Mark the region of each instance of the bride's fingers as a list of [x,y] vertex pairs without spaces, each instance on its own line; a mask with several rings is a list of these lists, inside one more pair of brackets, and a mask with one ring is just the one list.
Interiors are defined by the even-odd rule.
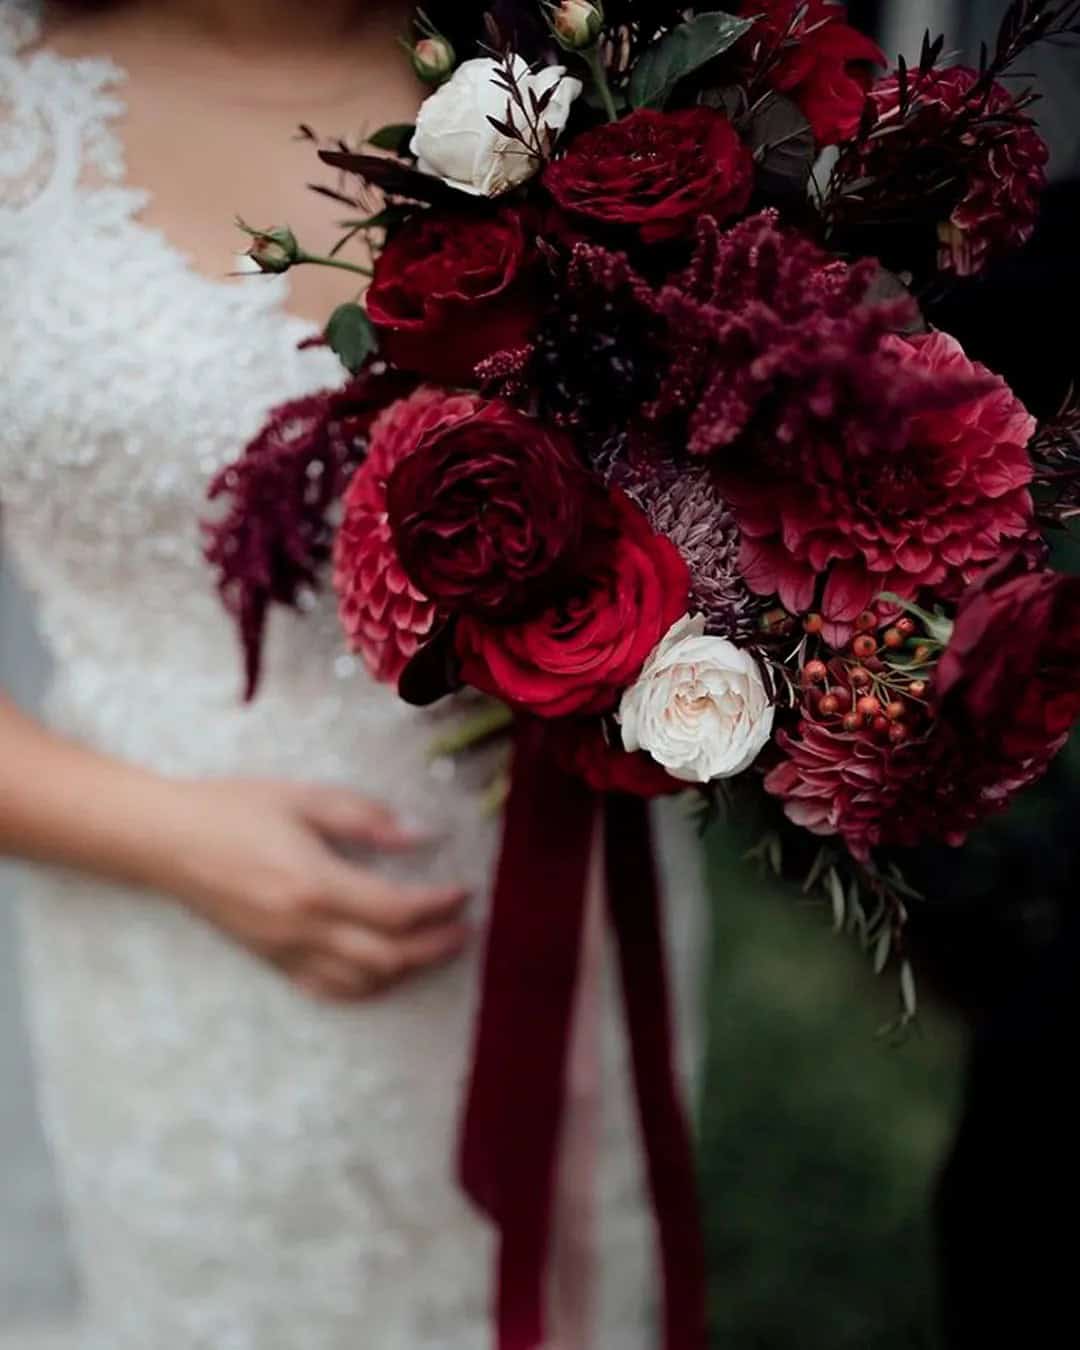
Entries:
[[360,968],[346,959],[330,955],[317,954],[306,956],[289,971],[293,983],[306,994],[317,999],[339,1002],[356,1001],[372,997],[383,987],[383,982],[368,970]]
[[340,924],[327,927],[324,936],[325,946],[323,950],[327,959],[351,965],[357,972],[362,972],[380,986],[393,983],[425,968],[447,962],[459,955],[469,942],[471,935],[469,926],[460,922],[451,922],[403,936],[391,938],[354,925]]
[[342,787],[313,784],[306,784],[296,787],[296,806],[303,820],[325,837],[344,842],[364,843],[383,849],[407,849],[423,845],[427,840],[424,835],[403,823],[389,808]]
[[406,886],[387,881],[367,869],[341,861],[333,870],[325,902],[327,910],[344,919],[360,923],[389,935],[403,935],[460,918],[470,894],[467,888],[460,886]]

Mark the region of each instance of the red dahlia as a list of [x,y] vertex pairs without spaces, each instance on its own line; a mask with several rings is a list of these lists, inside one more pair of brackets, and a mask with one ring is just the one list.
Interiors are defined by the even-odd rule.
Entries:
[[344,514],[334,546],[334,584],[339,596],[339,615],[351,647],[361,653],[371,673],[380,681],[395,682],[433,628],[437,615],[436,606],[409,581],[398,557],[387,512],[387,483],[396,466],[414,450],[425,433],[472,416],[481,402],[476,396],[451,394],[424,387],[387,408],[372,426],[368,457],[355,474],[343,499]]
[[[940,181],[943,153],[956,166],[943,193],[953,205],[944,204],[938,229],[941,246],[939,260],[942,270],[964,276],[980,273],[993,258],[1025,244],[1032,235],[1038,214],[1038,199],[1046,183],[1047,148],[1030,118],[1016,110],[1011,94],[998,83],[981,93],[972,93],[980,77],[972,68],[959,66],[930,71],[925,77],[907,74],[915,111],[892,133],[872,138],[859,152],[859,175],[882,183],[884,190],[894,191],[897,184],[910,183],[916,192],[925,182]],[[875,84],[870,94],[880,130],[899,123],[900,80],[894,73]]]
[[[966,378],[983,391],[974,397],[910,416],[897,443],[848,441],[821,432],[762,449],[759,460],[720,478],[742,533],[741,565],[749,585],[760,594],[778,593],[785,606],[796,613],[819,607],[827,622],[826,637],[837,644],[847,637],[854,619],[885,591],[913,600],[925,587],[954,594],[1011,546],[1030,536],[1034,510],[1028,488],[1034,471],[1026,448],[1036,424],[1002,379],[968,359],[957,342],[942,332],[884,341],[893,369],[883,368],[882,376],[898,381],[914,376]],[[818,599],[818,582],[825,577],[824,590]]]

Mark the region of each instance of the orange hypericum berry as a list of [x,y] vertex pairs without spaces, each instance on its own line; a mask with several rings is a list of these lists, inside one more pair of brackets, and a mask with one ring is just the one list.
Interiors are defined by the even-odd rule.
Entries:
[[929,659],[931,652],[929,646],[920,643],[914,650],[913,657],[915,663],[920,664],[924,663]]
[[854,624],[856,631],[864,632],[874,629],[878,626],[878,615],[873,611],[869,610],[865,610],[858,615]]
[[884,737],[888,735],[892,724],[883,716],[876,716],[872,722],[872,729],[877,736]]
[[851,684],[856,688],[864,688],[872,682],[872,677],[869,671],[859,665],[851,669],[849,676]]
[[881,704],[877,697],[870,694],[859,699],[854,710],[865,719],[871,719],[877,716],[881,713]]
[[849,712],[844,716],[842,724],[845,731],[850,732],[858,731],[863,721],[856,712]]
[[823,616],[819,613],[811,613],[806,616],[804,620],[804,629],[809,634],[818,634],[822,632],[824,625],[824,621]]
[[818,711],[824,716],[830,717],[836,715],[840,710],[840,704],[834,693],[828,693],[821,698],[818,707]]
[[898,700],[893,700],[886,705],[885,712],[885,716],[889,719],[894,722],[898,721],[903,718],[906,710],[904,703]]
[[802,674],[805,680],[814,683],[821,683],[826,679],[828,671],[825,663],[819,660],[810,660],[803,668]]
[[896,744],[902,744],[908,737],[909,733],[907,728],[902,723],[891,723],[888,729],[888,737],[891,743]]
[[926,694],[927,688],[927,683],[923,680],[916,680],[911,683],[909,687],[909,693],[912,698],[921,699]]
[[915,633],[917,625],[910,617],[903,616],[897,620],[895,626],[898,631],[905,637],[910,637]]
[[883,637],[884,647],[894,650],[903,646],[906,639],[904,635],[897,626],[887,629]]
[[861,660],[865,660],[873,656],[877,650],[877,643],[874,638],[867,633],[854,637],[852,648],[855,656]]

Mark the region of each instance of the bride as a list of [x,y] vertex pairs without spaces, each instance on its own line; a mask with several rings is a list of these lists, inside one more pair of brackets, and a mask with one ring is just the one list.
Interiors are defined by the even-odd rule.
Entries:
[[[373,684],[341,647],[330,597],[273,627],[261,700],[241,707],[233,636],[202,561],[197,523],[209,479],[253,435],[272,405],[341,379],[328,352],[298,347],[342,296],[337,274],[312,268],[292,278],[231,279],[234,210],[261,224],[287,220],[306,241],[333,238],[333,208],[303,187],[312,156],[292,135],[301,120],[328,134],[411,120],[420,94],[407,62],[394,57],[409,7],[368,0],[121,0],[42,5],[39,0],[0,0],[0,497],[5,550],[33,595],[54,668],[40,725],[0,699],[0,851],[41,864],[25,883],[25,949],[44,1110],[82,1267],[89,1347],[122,1350],[478,1350],[489,1341],[489,1236],[453,1187],[451,1154],[469,1047],[476,934],[496,840],[474,793],[427,754],[434,723]],[[560,1348],[651,1346],[648,1236],[618,1045],[598,1073],[586,1015],[576,1048],[553,1287]],[[427,6],[455,28],[475,27],[469,5]],[[695,885],[683,883],[674,908],[691,911]]]

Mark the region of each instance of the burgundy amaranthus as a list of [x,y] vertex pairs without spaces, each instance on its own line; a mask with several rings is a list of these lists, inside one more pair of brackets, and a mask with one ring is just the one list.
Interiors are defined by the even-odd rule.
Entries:
[[304,591],[319,586],[320,574],[331,555],[334,531],[328,516],[357,464],[362,460],[371,423],[381,409],[413,383],[386,371],[361,376],[339,390],[325,390],[278,406],[240,458],[215,476],[208,493],[209,499],[227,498],[228,510],[219,520],[204,522],[206,560],[218,571],[218,590],[237,623],[244,655],[245,699],[253,699],[260,677],[262,646],[268,609],[272,602],[296,608]]

